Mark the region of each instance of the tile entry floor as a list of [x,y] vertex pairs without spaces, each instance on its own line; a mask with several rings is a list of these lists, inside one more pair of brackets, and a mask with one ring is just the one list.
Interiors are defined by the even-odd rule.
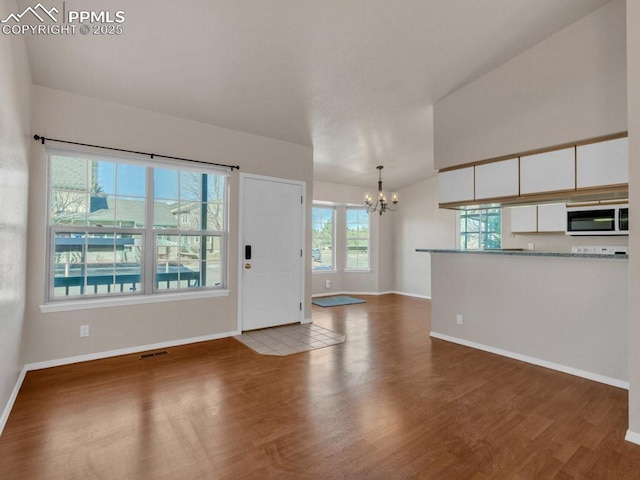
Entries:
[[295,324],[246,332],[234,338],[260,354],[267,355],[283,356],[344,343],[346,339],[346,335],[312,324]]

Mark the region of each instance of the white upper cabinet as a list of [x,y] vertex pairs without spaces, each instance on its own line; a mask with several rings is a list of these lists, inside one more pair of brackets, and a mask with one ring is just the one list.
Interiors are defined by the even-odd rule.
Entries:
[[475,196],[476,200],[515,196],[519,195],[519,178],[518,159],[514,158],[507,160],[479,165],[475,166]]
[[560,232],[565,230],[566,222],[566,208],[565,204],[542,204],[544,205],[533,206],[511,207],[511,233]]
[[474,200],[474,166],[439,173],[438,178],[439,203],[461,202],[462,201]]
[[511,214],[511,233],[528,232],[537,232],[537,206],[523,206],[521,207],[514,207],[510,208]]
[[628,137],[617,139],[580,146],[577,147],[577,188],[585,188],[628,183]]
[[528,194],[569,190],[575,189],[575,148],[570,148],[521,157],[520,162],[520,190],[521,194]]
[[560,232],[566,230],[566,220],[567,216],[566,211],[566,205],[564,204],[544,204],[538,206],[538,232]]

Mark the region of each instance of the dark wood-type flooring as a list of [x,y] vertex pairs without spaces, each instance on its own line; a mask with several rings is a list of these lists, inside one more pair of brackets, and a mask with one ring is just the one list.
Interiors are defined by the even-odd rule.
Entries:
[[330,479],[640,479],[640,447],[623,441],[627,425],[627,391],[434,339],[429,339],[429,301],[387,294],[366,299],[366,304],[329,308],[313,307],[314,323],[347,334],[346,344],[284,357],[261,356],[232,338],[167,349],[170,354],[141,360],[139,355],[130,355],[28,373],[0,441],[0,479]]

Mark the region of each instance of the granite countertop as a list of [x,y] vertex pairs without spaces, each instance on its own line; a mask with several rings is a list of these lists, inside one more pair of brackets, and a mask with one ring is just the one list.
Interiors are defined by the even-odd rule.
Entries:
[[628,254],[611,255],[601,254],[588,254],[564,252],[547,252],[543,251],[515,250],[506,249],[500,250],[470,250],[448,249],[421,249],[416,249],[416,252],[435,253],[458,254],[502,255],[519,256],[550,257],[560,257],[583,258],[610,259],[629,259]]

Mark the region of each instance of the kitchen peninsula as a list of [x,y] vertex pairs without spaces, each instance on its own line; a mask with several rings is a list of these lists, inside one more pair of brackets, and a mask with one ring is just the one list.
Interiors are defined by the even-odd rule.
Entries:
[[598,255],[504,250],[488,251],[417,249],[416,251],[431,254],[432,298],[431,337],[449,341],[503,355],[623,388],[628,388],[627,348],[628,296],[628,255]]

